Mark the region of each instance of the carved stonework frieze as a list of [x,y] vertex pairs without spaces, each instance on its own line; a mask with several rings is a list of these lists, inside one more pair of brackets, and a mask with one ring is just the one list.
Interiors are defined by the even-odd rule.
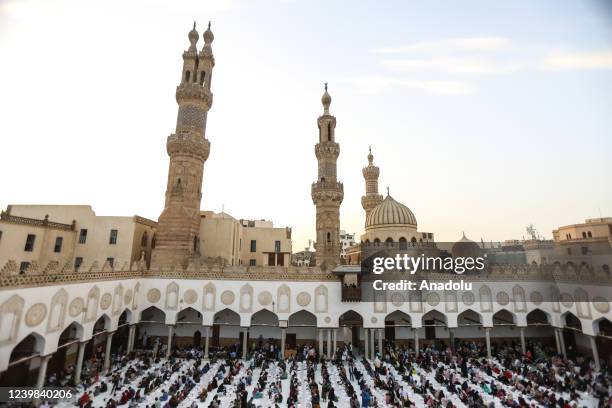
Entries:
[[186,290],[183,296],[183,299],[185,303],[189,305],[194,304],[197,300],[198,296],[195,290],[191,289],[187,289],[189,290]]
[[225,305],[230,305],[234,302],[235,298],[235,296],[233,292],[229,290],[225,290],[221,295],[221,302]]
[[267,306],[271,304],[272,300],[272,294],[268,291],[263,291],[258,294],[258,300],[259,304],[263,306]]
[[394,292],[391,296],[391,301],[394,307],[400,307],[403,305],[404,301],[404,299],[401,293],[399,292]]
[[309,293],[305,292],[300,292],[297,297],[297,302],[299,306],[305,307],[309,305],[311,301],[311,297]]
[[504,306],[508,304],[510,300],[509,297],[508,293],[501,291],[502,292],[498,292],[496,296],[496,300],[499,305]]
[[76,317],[80,315],[83,311],[84,307],[84,302],[83,298],[79,297],[77,297],[72,300],[69,305],[69,315],[72,317]]
[[426,300],[429,305],[433,307],[437,306],[440,302],[440,297],[438,293],[433,292],[428,294]]
[[38,325],[43,321],[46,316],[47,312],[47,308],[45,304],[41,303],[37,303],[32,305],[27,312],[25,317],[25,321],[26,325],[30,327],[34,327]]
[[540,305],[543,301],[543,296],[539,291],[535,291],[531,293],[530,298],[531,303],[532,303],[535,305]]
[[574,301],[572,295],[568,293],[562,293],[560,296],[560,301],[563,306],[567,308],[571,308],[573,305]]
[[147,300],[151,303],[156,303],[160,300],[161,296],[161,292],[157,288],[153,288],[149,290],[147,294]]
[[127,289],[124,295],[124,304],[129,305],[131,302],[133,298],[133,293],[131,289]]
[[471,292],[464,292],[462,295],[462,302],[467,306],[471,306],[475,301],[475,295]]
[[595,310],[603,314],[608,313],[610,310],[610,305],[608,301],[604,298],[600,296],[597,296],[593,298],[593,306]]
[[109,294],[108,292],[103,294],[100,300],[100,306],[102,310],[106,310],[110,306],[112,301],[112,297],[110,293]]

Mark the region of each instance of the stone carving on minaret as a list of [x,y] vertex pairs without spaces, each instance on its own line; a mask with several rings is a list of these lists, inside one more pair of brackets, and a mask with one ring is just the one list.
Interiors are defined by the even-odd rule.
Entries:
[[168,137],[166,148],[170,159],[164,208],[160,216],[156,236],[156,247],[153,253],[153,263],[157,264],[185,262],[188,258],[199,257],[200,212],[204,163],[209,156],[210,144],[206,137],[206,127],[207,115],[213,100],[210,79],[215,62],[211,47],[214,37],[209,25],[203,36],[205,44],[199,53],[197,47],[199,35],[194,26],[188,35],[190,46],[183,54],[183,67],[180,82],[176,89],[176,99],[178,106],[178,112],[175,132]]
[[383,201],[383,196],[378,193],[378,180],[380,172],[379,168],[373,164],[373,155],[370,146],[368,157],[368,166],[363,168],[362,173],[365,180],[366,194],[361,199],[362,206],[366,213],[366,218],[370,211]]
[[311,195],[316,208],[316,241],[314,245],[316,253],[316,262],[324,269],[331,269],[340,262],[340,222],[339,209],[343,199],[343,184],[337,181],[337,161],[340,151],[340,146],[335,140],[336,118],[330,114],[329,109],[331,102],[331,97],[328,92],[326,82],[325,91],[321,99],[324,109],[323,115],[318,118],[319,142],[315,146],[315,155],[318,161],[318,180],[312,184]]

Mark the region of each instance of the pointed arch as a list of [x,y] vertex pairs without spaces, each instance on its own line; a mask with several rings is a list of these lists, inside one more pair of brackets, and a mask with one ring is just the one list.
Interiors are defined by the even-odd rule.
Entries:
[[290,315],[288,319],[288,327],[317,327],[317,320],[316,316],[312,313],[304,309],[302,309]]
[[509,309],[502,308],[495,313],[492,318],[493,324],[495,326],[503,326],[516,325],[517,317],[516,319],[516,314],[508,310]]
[[445,302],[445,311],[448,312],[457,312],[458,308],[458,304],[457,293],[456,291],[446,291],[444,292]]
[[421,320],[423,326],[443,326],[447,327],[448,321],[446,315],[437,310],[431,310],[423,315]]
[[363,327],[363,319],[362,315],[355,311],[351,309],[343,313],[339,318],[339,326],[344,327]]
[[203,290],[202,305],[202,309],[205,311],[211,311],[215,310],[216,290],[214,283],[210,282],[204,286]]
[[285,283],[278,288],[277,293],[278,313],[290,313],[291,305],[291,291],[289,287]]
[[327,313],[328,309],[328,290],[325,285],[321,284],[315,288],[315,312],[320,313]]
[[144,322],[165,323],[166,317],[166,313],[157,307],[151,306],[141,311],[141,312],[139,321]]
[[56,292],[52,298],[47,325],[47,333],[51,333],[60,330],[64,325],[65,317],[67,308],[68,298],[68,292],[63,288],[62,288]]
[[186,308],[181,310],[177,315],[176,320],[177,324],[191,324],[202,325],[203,318],[201,313],[195,309],[191,307]]
[[589,297],[586,291],[581,288],[577,288],[574,292],[574,299],[578,316],[582,318],[591,318],[591,313]]
[[114,289],[112,305],[112,315],[115,316],[119,314],[121,310],[121,308],[123,301],[123,286],[120,282]]
[[464,326],[482,326],[483,320],[482,315],[472,309],[466,309],[457,316],[457,323],[459,327]]
[[87,297],[86,308],[86,312],[84,315],[83,323],[92,322],[96,320],[98,308],[99,303],[100,291],[97,286],[93,286],[89,291]]
[[25,302],[23,298],[17,295],[13,295],[0,305],[0,345],[11,344],[15,342],[18,334],[19,327],[23,313],[24,304]]
[[9,358],[9,362],[15,362],[25,358],[33,356],[42,354],[44,350],[45,344],[45,338],[40,334],[36,332],[31,332],[22,339],[12,350]]
[[239,309],[241,313],[249,313],[252,311],[253,299],[253,287],[247,283],[240,288],[240,296]]
[[565,327],[577,330],[578,331],[582,332],[582,324],[579,318],[571,312],[568,311],[561,316],[561,321],[564,325]]
[[64,345],[75,341],[82,340],[84,332],[84,329],[82,325],[75,321],[73,321],[63,330],[58,339],[58,343],[57,344],[58,348]]
[[385,322],[391,321],[394,322],[394,326],[399,327],[403,326],[406,327],[412,327],[412,320],[410,316],[406,313],[400,310],[396,310],[387,314],[385,317]]
[[612,337],[612,321],[605,317],[601,317],[593,322],[593,331],[596,335],[600,335],[610,337]]
[[492,310],[492,296],[491,289],[486,285],[482,285],[479,290],[479,293],[481,309],[484,312],[491,312]]
[[538,308],[536,308],[527,314],[526,319],[528,326],[550,325],[552,321],[550,314]]
[[267,309],[262,309],[255,313],[251,317],[251,326],[260,326],[279,327],[279,320],[277,315],[271,311]]
[[513,296],[514,310],[517,312],[525,312],[526,310],[526,298],[525,291],[523,287],[518,284],[513,287],[512,293],[513,291]]
[[105,313],[103,313],[96,321],[94,324],[93,333],[95,334],[103,331],[110,330],[111,326],[111,320],[109,316]]
[[172,282],[167,285],[166,289],[165,304],[165,309],[170,310],[177,310],[178,306],[178,298],[179,286],[176,282]]
[[225,325],[240,326],[240,315],[236,312],[228,308],[225,308],[215,313],[213,320],[214,324]]

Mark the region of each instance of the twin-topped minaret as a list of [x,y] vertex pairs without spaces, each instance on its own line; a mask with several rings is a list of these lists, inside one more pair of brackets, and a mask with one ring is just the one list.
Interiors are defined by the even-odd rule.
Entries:
[[341,147],[335,140],[336,118],[330,114],[329,109],[331,102],[331,97],[327,91],[327,84],[325,84],[325,91],[321,99],[324,109],[323,115],[318,118],[319,142],[315,146],[315,152],[318,162],[318,180],[312,184],[311,195],[316,208],[316,241],[314,245],[316,252],[316,261],[318,265],[331,268],[340,262],[340,223],[339,208],[343,200],[343,184],[337,181],[337,161]]
[[362,173],[365,180],[366,194],[361,199],[362,206],[366,213],[366,218],[372,209],[374,208],[383,201],[383,196],[378,193],[378,180],[380,172],[379,168],[373,164],[373,155],[370,147],[368,157],[368,166],[363,168]]
[[199,254],[200,210],[204,164],[209,155],[210,144],[206,137],[206,127],[207,115],[212,103],[211,82],[212,72],[215,62],[211,47],[214,37],[209,24],[207,30],[203,33],[204,47],[198,52],[197,45],[199,35],[194,26],[188,35],[190,46],[183,54],[183,66],[180,83],[176,89],[176,100],[179,106],[175,133],[167,137],[167,150],[170,160],[164,209],[159,218],[156,236],[156,247],[153,253],[153,263],[174,263]]

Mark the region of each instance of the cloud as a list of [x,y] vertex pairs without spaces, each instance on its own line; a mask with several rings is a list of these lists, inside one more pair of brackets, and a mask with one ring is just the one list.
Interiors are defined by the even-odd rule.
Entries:
[[454,74],[476,75],[493,74],[501,74],[513,72],[522,68],[524,64],[517,62],[512,62],[500,61],[492,59],[476,58],[420,58],[418,59],[391,59],[383,60],[382,63],[385,67],[396,69],[433,71]]
[[554,51],[540,60],[537,67],[543,70],[605,70],[612,69],[612,50],[606,50],[604,51],[585,52],[567,51]]
[[379,93],[389,88],[402,87],[414,89],[437,94],[454,95],[463,95],[473,93],[474,88],[469,82],[453,80],[420,80],[406,79],[381,75],[372,75],[370,76],[360,76],[337,78],[336,80],[352,84],[357,87],[359,91],[369,94],[374,94]]
[[396,54],[420,52],[445,52],[468,51],[497,51],[509,48],[512,42],[509,38],[490,36],[485,36],[481,37],[455,38],[422,42],[400,46],[381,48],[374,51],[383,54]]

